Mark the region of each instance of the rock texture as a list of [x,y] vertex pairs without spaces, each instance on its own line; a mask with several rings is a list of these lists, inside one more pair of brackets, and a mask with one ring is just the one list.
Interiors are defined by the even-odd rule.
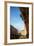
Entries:
[[18,30],[14,27],[11,25],[10,26],[10,39],[19,39],[19,38],[21,34],[19,33],[18,35]]
[[20,7],[20,10],[22,14],[20,15],[23,21],[23,17],[24,17],[24,21],[27,31],[27,35],[26,35],[28,39],[29,37],[29,8],[27,7]]

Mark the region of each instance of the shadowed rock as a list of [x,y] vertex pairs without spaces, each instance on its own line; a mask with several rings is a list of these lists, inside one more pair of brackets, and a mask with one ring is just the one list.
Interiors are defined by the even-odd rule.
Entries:
[[[27,30],[27,35],[26,35],[28,39],[29,37],[29,8],[27,7],[22,7],[24,8],[20,7],[20,10],[22,14],[20,16],[22,19],[22,21],[23,19]],[[24,16],[24,20],[23,18]]]
[[11,25],[10,26],[10,39],[18,39],[20,37],[18,33],[18,30],[14,27]]

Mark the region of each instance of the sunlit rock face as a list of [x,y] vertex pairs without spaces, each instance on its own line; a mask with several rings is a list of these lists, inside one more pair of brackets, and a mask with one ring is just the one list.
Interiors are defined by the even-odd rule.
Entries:
[[[23,8],[25,7],[21,8],[23,7],[20,7],[20,11],[22,12],[21,19],[23,15],[24,19],[24,20],[27,31],[27,38],[29,38],[29,8],[27,7]],[[22,18],[22,20],[23,20],[23,19]]]
[[26,35],[27,33],[26,28],[25,26],[24,30],[23,30],[20,32],[18,32],[22,34],[20,35]]

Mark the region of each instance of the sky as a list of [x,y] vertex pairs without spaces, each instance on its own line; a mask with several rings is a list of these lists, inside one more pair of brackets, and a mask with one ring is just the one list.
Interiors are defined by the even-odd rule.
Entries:
[[24,26],[25,26],[24,22],[20,16],[21,12],[19,8],[17,7],[10,7],[10,25],[14,26],[17,30],[18,28],[19,33],[21,30],[24,30]]

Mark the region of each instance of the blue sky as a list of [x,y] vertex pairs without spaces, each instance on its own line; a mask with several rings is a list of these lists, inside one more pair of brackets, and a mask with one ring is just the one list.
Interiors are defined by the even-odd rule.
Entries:
[[24,29],[24,22],[20,16],[21,12],[19,8],[17,7],[10,7],[10,25],[12,25],[20,31]]

